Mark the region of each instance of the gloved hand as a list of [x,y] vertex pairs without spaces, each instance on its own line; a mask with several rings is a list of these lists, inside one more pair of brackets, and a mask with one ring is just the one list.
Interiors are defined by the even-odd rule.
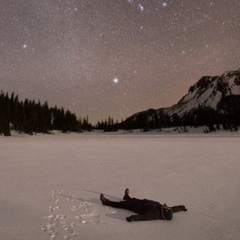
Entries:
[[187,211],[186,207],[183,205],[182,206],[182,211]]
[[126,219],[128,222],[132,222],[134,220],[134,216],[128,216],[130,217],[126,217]]

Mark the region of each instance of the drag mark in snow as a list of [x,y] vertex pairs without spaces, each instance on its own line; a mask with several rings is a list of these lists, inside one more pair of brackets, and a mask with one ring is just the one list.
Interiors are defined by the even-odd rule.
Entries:
[[102,224],[104,223],[100,218],[99,212],[95,204],[84,200],[75,196],[76,195],[69,196],[64,194],[63,191],[58,192],[53,189],[52,194],[53,204],[49,208],[50,215],[44,217],[44,223],[41,227],[41,231],[48,233],[51,240],[56,239],[61,239],[70,240],[77,236],[77,230],[79,230],[79,227],[88,224]]

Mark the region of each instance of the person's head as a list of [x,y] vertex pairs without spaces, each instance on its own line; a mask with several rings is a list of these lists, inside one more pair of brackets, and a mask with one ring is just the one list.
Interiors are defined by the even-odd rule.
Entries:
[[163,206],[163,212],[166,219],[167,220],[172,220],[173,216],[173,214],[172,209],[165,204]]

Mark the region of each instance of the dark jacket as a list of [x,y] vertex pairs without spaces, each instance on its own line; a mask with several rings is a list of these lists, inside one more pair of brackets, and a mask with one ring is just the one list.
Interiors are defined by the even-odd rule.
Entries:
[[154,220],[159,219],[166,220],[170,220],[173,218],[173,214],[171,210],[164,208],[164,206],[158,202],[150,200],[145,199],[141,200],[136,199],[136,201],[132,210],[133,211],[140,215],[133,215],[127,218],[128,221],[135,221]]

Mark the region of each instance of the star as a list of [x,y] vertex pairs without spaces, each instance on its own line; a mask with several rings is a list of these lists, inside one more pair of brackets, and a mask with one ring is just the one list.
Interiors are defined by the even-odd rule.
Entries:
[[113,81],[115,84],[119,83],[119,79],[118,78],[114,78]]
[[144,12],[145,9],[143,5],[141,4],[138,5],[141,12]]
[[168,3],[167,2],[163,2],[162,5],[163,7],[167,7],[168,5]]
[[[49,101],[49,106],[57,105],[76,113],[77,118],[88,114],[92,116],[90,121],[95,122],[108,116],[119,120],[146,108],[157,108],[169,106],[176,103],[186,93],[184,88],[189,87],[203,75],[218,75],[227,70],[238,69],[240,53],[239,48],[240,35],[239,28],[240,1],[230,0],[225,5],[226,0],[195,1],[183,0],[130,0],[104,1],[96,5],[97,0],[37,1],[31,1],[34,4],[26,4],[30,1],[21,1],[12,0],[10,6],[8,1],[1,1],[0,54],[1,77],[9,80],[4,83],[4,88],[9,94],[13,91],[21,97],[33,100]],[[109,96],[116,98],[116,93],[120,95],[118,106],[112,102],[108,102]],[[126,111],[125,105],[129,107],[130,111]],[[171,87],[177,94],[172,94]],[[154,100],[149,96],[155,96]]]

